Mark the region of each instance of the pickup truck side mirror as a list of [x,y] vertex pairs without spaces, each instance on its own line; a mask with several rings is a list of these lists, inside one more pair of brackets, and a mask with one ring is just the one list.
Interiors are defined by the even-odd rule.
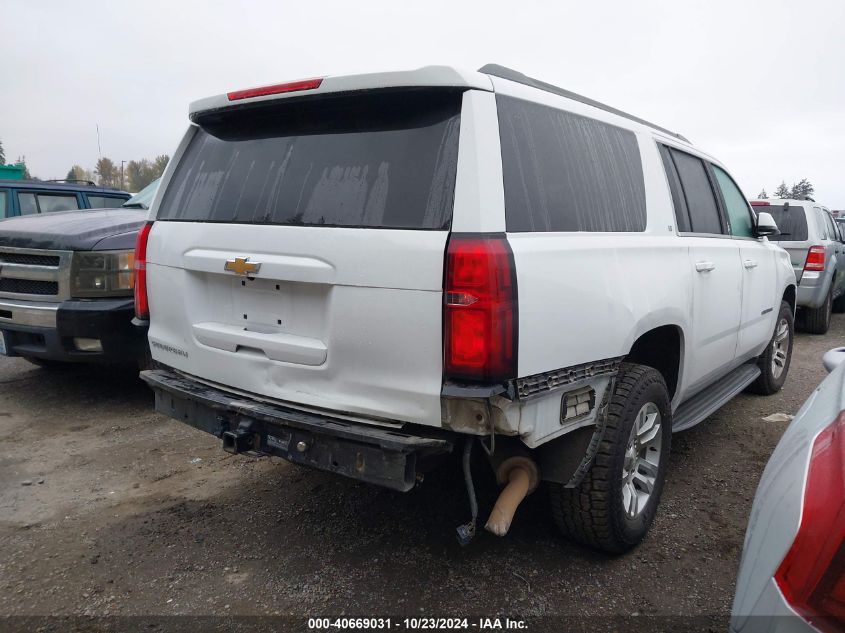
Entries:
[[755,232],[758,237],[776,235],[780,233],[780,232],[774,219],[770,213],[766,212],[759,212],[757,215],[757,222]]

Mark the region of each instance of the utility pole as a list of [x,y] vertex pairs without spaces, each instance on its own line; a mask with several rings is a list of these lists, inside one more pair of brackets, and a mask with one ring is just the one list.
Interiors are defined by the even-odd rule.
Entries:
[[121,160],[120,177],[120,189],[123,190],[124,188],[124,165],[126,162],[125,160]]

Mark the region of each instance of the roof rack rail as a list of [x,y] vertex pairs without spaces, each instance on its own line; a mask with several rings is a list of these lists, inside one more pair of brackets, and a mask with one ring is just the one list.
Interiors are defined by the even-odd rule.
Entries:
[[67,183],[83,183],[90,186],[96,186],[95,182],[90,180],[82,179],[49,179],[42,182]]
[[642,124],[686,142],[691,143],[688,139],[682,135],[625,112],[589,98],[542,81],[530,77],[518,71],[496,64],[486,64],[477,71],[479,72],[529,86],[583,103]]

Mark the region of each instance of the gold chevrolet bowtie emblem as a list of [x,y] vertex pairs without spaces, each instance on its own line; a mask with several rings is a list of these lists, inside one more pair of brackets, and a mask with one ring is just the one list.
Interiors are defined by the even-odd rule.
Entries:
[[229,260],[227,260],[224,266],[224,270],[232,272],[238,275],[248,276],[256,273],[259,271],[261,264],[257,262],[249,262],[249,257],[244,258],[240,257]]

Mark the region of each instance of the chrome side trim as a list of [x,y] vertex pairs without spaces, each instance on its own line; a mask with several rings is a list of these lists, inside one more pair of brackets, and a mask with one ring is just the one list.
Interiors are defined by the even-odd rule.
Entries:
[[55,303],[19,301],[0,299],[0,326],[7,324],[54,328],[57,326],[57,313],[59,304]]

